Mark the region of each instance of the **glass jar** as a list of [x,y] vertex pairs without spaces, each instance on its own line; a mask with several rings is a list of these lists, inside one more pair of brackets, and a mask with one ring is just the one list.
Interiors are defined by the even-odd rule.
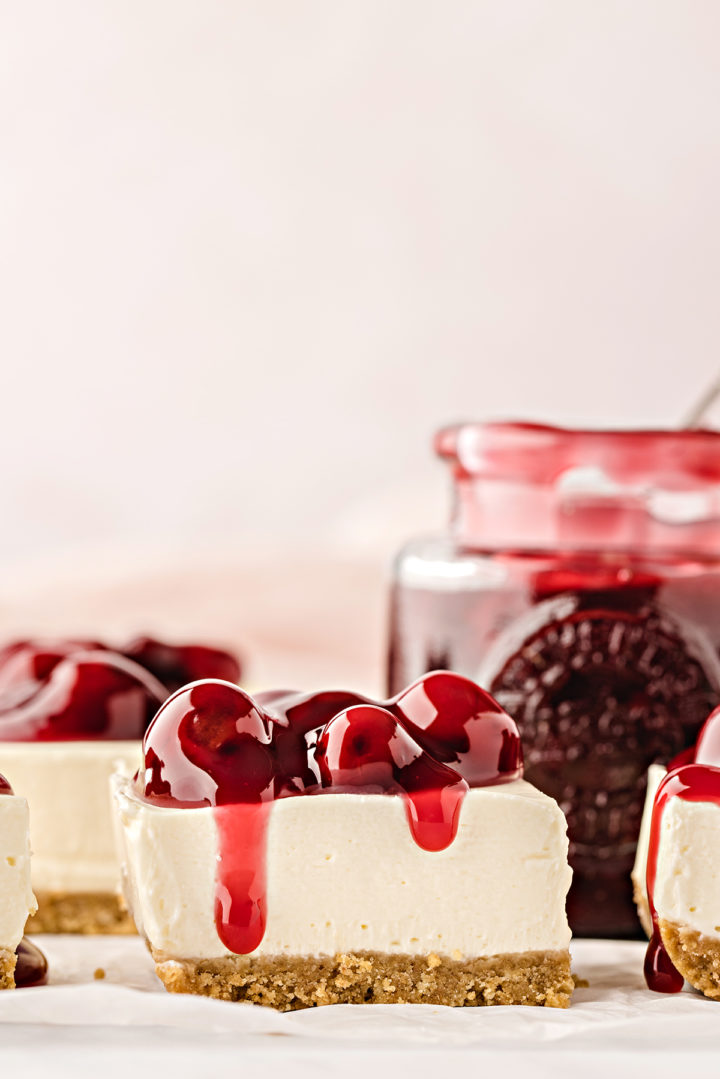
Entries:
[[693,741],[704,719],[720,699],[720,433],[708,431],[583,431],[511,423],[455,426],[438,433],[435,450],[452,467],[455,505],[448,535],[412,541],[397,557],[392,591],[388,689],[392,695],[427,670],[447,667],[473,678],[490,691],[516,719],[524,743],[527,779],[559,801],[568,818],[574,880],[567,905],[571,925],[577,935],[630,937],[640,935],[630,882],[649,763],[665,762]]

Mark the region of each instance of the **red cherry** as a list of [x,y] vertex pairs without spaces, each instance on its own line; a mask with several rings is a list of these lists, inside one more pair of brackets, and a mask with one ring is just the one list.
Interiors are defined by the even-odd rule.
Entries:
[[258,695],[256,700],[272,723],[273,748],[276,767],[275,786],[275,795],[298,793],[317,784],[317,776],[312,767],[309,751],[317,740],[317,736],[326,723],[342,711],[356,704],[367,703],[365,698],[348,691],[325,691],[314,694],[282,693],[269,691]]
[[436,671],[423,676],[396,697],[390,704],[391,709],[417,741],[438,760],[448,763],[473,786],[485,785],[521,777],[523,768],[521,742],[515,722],[491,696],[469,679],[448,671]]
[[35,943],[24,937],[16,949],[17,958],[14,979],[17,988],[28,988],[46,984],[48,975],[48,963],[46,958]]
[[468,789],[467,783],[454,771],[430,756],[404,729],[388,710],[374,705],[356,705],[338,714],[326,726],[318,738],[315,754],[324,786],[339,789],[394,792],[404,797],[408,819],[414,839],[423,849],[434,851],[445,849],[452,841],[457,831],[461,803]]
[[672,758],[667,766],[667,770],[671,771],[684,766],[695,762],[696,758],[696,747],[693,745],[683,750]]
[[165,688],[141,667],[119,655],[104,651],[76,652],[56,663],[45,682],[30,684],[33,691],[18,703],[0,705],[0,739],[8,741],[85,739],[89,737],[110,740],[140,738],[151,716],[166,696]]
[[318,786],[411,793],[468,786],[464,780],[477,785],[506,781],[521,774],[520,742],[513,722],[489,696],[468,680],[447,672],[437,672],[422,679],[393,702],[376,703],[348,691],[328,691],[316,694],[265,692],[254,701],[236,686],[217,680],[205,680],[186,687],[165,702],[145,738],[146,767],[143,782],[147,797],[189,805],[216,805],[255,801],[301,793]]
[[217,805],[259,801],[272,797],[273,763],[268,720],[257,708],[251,698],[235,685],[217,680],[204,680],[180,689],[164,703],[148,729],[144,739],[145,771],[142,780],[145,796],[151,799],[185,805]]
[[0,795],[12,795],[13,791],[11,786],[7,779],[2,775],[0,775]]
[[18,692],[17,701],[30,694],[33,690],[32,683],[45,681],[60,661],[70,655],[79,651],[89,651],[104,650],[105,646],[96,642],[76,640],[52,639],[38,639],[14,642],[0,649],[0,693],[12,689]]
[[720,705],[710,715],[702,727],[698,737],[693,755],[686,760],[682,761],[676,758],[669,766],[669,771],[681,764],[688,763],[693,760],[698,763],[720,767]]
[[357,705],[339,713],[329,721],[320,734],[315,751],[323,786],[392,790],[399,787],[398,769],[423,755],[423,750],[400,727],[396,719],[382,707],[371,705]]
[[203,679],[216,679],[235,683],[239,680],[241,669],[236,656],[226,651],[202,645],[173,645],[148,637],[137,637],[122,649],[123,654],[145,667],[167,686],[170,692],[191,682]]

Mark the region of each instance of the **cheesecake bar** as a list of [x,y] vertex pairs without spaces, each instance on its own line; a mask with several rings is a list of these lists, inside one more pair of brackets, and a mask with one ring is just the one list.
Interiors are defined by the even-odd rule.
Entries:
[[201,681],[182,689],[165,703],[145,735],[143,767],[135,780],[119,775],[114,783],[126,900],[155,960],[157,973],[168,990],[264,1004],[284,1010],[335,1003],[419,1002],[444,1005],[527,1004],[566,1007],[572,991],[565,898],[570,882],[565,818],[556,803],[523,780],[521,750],[516,725],[487,694],[467,679],[448,672],[431,672],[391,701],[375,702],[348,692],[262,694],[253,699],[236,686],[216,680]]
[[641,919],[650,939],[645,964],[645,977],[650,988],[662,992],[678,992],[685,981],[709,998],[720,999],[720,707],[713,712],[703,727],[695,746],[670,763],[668,769],[653,765],[648,776],[648,791],[633,877],[634,891]]
[[28,640],[15,642],[0,650],[0,752],[8,780],[27,797],[31,812],[34,888],[39,908],[27,927],[32,932],[132,933],[136,930],[119,893],[119,876],[110,805],[109,779],[117,770],[133,775],[142,762],[141,739],[155,712],[178,684],[205,673],[237,678],[240,667],[230,654],[198,645],[174,646],[144,636],[114,650],[100,642],[87,640]]
[[14,988],[18,946],[21,942],[28,917],[36,908],[30,881],[30,853],[28,819],[28,805],[25,798],[14,795],[11,786],[4,777],[0,775],[0,989]]

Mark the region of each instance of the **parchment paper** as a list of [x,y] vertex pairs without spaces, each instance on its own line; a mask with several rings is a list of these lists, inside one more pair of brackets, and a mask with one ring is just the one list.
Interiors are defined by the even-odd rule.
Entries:
[[36,938],[51,962],[51,979],[46,987],[0,993],[0,1076],[13,1064],[24,1074],[110,1076],[147,1073],[162,1079],[184,1075],[211,1076],[338,1074],[344,1078],[371,1073],[430,1075],[443,1079],[449,1069],[501,1069],[503,1075],[639,1075],[691,1077],[696,1066],[708,1075],[720,1075],[720,1002],[712,1002],[687,989],[674,998],[647,991],[642,976],[643,944],[634,942],[580,941],[573,944],[574,972],[590,984],[577,989],[568,1011],[518,1007],[452,1009],[429,1006],[335,1006],[283,1014],[262,1007],[167,994],[154,975],[151,959],[139,938],[48,936]]

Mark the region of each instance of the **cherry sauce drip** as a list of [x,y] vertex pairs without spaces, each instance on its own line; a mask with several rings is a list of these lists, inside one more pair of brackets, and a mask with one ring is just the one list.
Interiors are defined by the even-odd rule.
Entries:
[[356,705],[340,713],[327,724],[320,737],[315,752],[324,786],[337,790],[363,790],[397,794],[403,800],[411,833],[418,846],[427,851],[439,851],[447,848],[456,836],[461,806],[469,785],[456,772],[433,758],[418,745],[387,710],[373,705]]
[[278,690],[252,698],[230,682],[208,680],[185,687],[165,701],[144,739],[145,767],[137,779],[146,799],[162,806],[213,807],[219,845],[215,911],[217,933],[229,951],[244,955],[256,949],[263,939],[267,914],[265,853],[271,801],[280,797],[349,791],[398,795],[402,800],[413,840],[425,851],[446,850],[457,834],[463,800],[469,787],[510,781],[522,775],[522,757],[516,725],[489,696],[467,679],[449,672],[432,672],[389,701],[378,702],[341,690],[306,695]]
[[38,947],[27,938],[23,938],[16,950],[17,960],[14,977],[16,988],[28,988],[46,984],[48,975],[48,965],[46,957]]
[[684,979],[673,963],[663,943],[654,898],[657,870],[657,863],[663,815],[670,800],[675,797],[694,802],[713,802],[720,807],[720,768],[707,764],[691,763],[677,768],[666,775],[656,793],[653,808],[646,877],[648,899],[652,921],[652,935],[647,949],[644,966],[645,979],[649,988],[660,993],[677,993],[682,989]]
[[271,802],[218,805],[214,811],[219,847],[215,903],[215,920],[218,936],[229,950],[237,954],[249,954],[259,946],[264,936],[267,918],[267,883],[266,860],[267,832]]

